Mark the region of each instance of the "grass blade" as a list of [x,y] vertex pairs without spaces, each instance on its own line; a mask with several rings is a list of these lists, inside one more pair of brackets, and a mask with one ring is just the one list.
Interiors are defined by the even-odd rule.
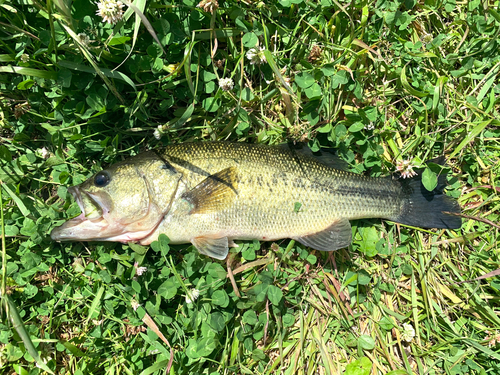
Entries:
[[54,374],[52,370],[43,362],[38,353],[27,331],[14,303],[11,299],[9,295],[5,294],[1,296],[6,302],[8,306],[8,315],[10,318],[14,328],[20,337],[26,349],[31,356],[35,361],[39,367],[50,374]]
[[95,296],[89,309],[87,318],[85,322],[85,324],[89,324],[88,323],[94,314],[97,310],[97,308],[101,301],[101,299],[105,290],[104,286],[101,285]]
[[[134,25],[134,32],[132,40],[132,45],[130,51],[123,61],[114,69],[117,69],[126,62],[131,55],[134,50],[135,43],[136,43],[141,21],[141,19],[146,28],[151,35],[157,43],[161,50],[163,55],[165,52],[152,26],[146,17],[143,12],[145,8],[146,2],[145,0],[136,0],[132,3],[124,0],[124,3],[129,7],[123,16],[126,21],[129,18],[133,11],[136,15],[136,19]],[[116,28],[118,32],[122,28],[120,23]]]
[[57,80],[57,73],[55,72],[40,70],[31,68],[15,66],[9,66],[0,66],[0,73],[11,73],[31,76],[41,78],[53,80]]
[[63,22],[60,22],[60,24],[73,39],[78,46],[79,46],[80,50],[85,57],[93,67],[95,71],[101,78],[105,83],[111,91],[120,101],[120,102],[125,103],[124,99],[122,97],[118,92],[116,88],[103,72],[101,68],[97,64],[85,45],[81,41],[74,31]]
[[164,369],[168,364],[170,360],[166,359],[155,363],[155,364],[147,368],[140,373],[140,375],[150,375],[157,371]]
[[477,99],[478,102],[481,102],[488,92],[492,86],[496,81],[496,78],[498,74],[497,69],[499,65],[498,63],[489,73],[490,75],[485,81],[483,78],[484,83],[476,99]]
[[[0,297],[6,294],[6,286],[7,264],[7,258],[6,249],[5,234],[4,211],[2,188],[3,183],[0,179],[0,221],[1,219],[0,225],[1,229],[2,263],[2,277],[1,282]],[[1,310],[1,304],[0,307]]]
[[[101,68],[102,73],[106,76],[110,78],[117,79],[125,82],[128,84],[137,92],[136,86],[132,80],[126,75],[118,71],[105,68]],[[96,73],[95,69],[91,68],[87,66],[70,61],[66,60],[58,61],[58,66],[73,70],[86,72],[89,73],[94,74]]]
[[171,129],[181,128],[185,123],[189,121],[189,119],[193,113],[195,107],[195,103],[193,102],[192,104],[187,107],[185,111],[182,115],[174,124],[170,126],[170,130]]
[[193,98],[196,98],[196,93],[192,78],[191,69],[191,56],[192,50],[194,46],[196,43],[195,41],[191,41],[186,47],[184,53],[184,61],[183,59],[184,70],[189,88],[193,96]]
[[169,360],[162,361],[159,363],[157,363],[158,366],[163,364],[165,361],[167,367],[165,373],[169,372],[173,362],[174,356],[174,352],[172,347],[170,343],[165,337],[158,327],[157,325],[148,313],[145,313],[144,317],[142,319],[145,324],[170,348],[170,356]]
[[17,194],[16,194],[9,188],[7,184],[2,184],[2,186],[6,191],[12,199],[15,202],[19,209],[22,213],[26,217],[31,215],[31,213],[26,207],[22,201]]
[[500,361],[500,354],[497,353],[473,340],[465,338],[467,339],[462,340],[469,345],[477,349],[483,353],[484,354],[499,361]]
[[273,72],[277,77],[282,85],[292,97],[296,97],[296,96],[289,84],[285,81],[270,51],[266,49],[263,52],[269,65],[273,71]]
[[412,95],[413,95],[420,98],[428,96],[427,92],[420,91],[415,89],[408,81],[408,79],[406,75],[406,64],[401,71],[401,76],[400,78],[402,85],[406,91]]
[[483,121],[479,123],[470,131],[469,131],[467,135],[457,147],[449,156],[448,158],[450,159],[452,158],[462,151],[466,146],[468,144],[478,136],[486,127],[487,126],[492,123],[493,120],[486,120],[488,121]]
[[136,20],[134,30],[134,38],[137,38],[138,31],[140,23],[137,19],[138,16],[150,34],[157,43],[161,50],[163,55],[165,52],[152,26],[146,17],[143,12],[145,8],[145,4],[146,4],[145,0],[135,0],[139,3],[140,8],[133,3],[129,3],[128,1],[124,0],[125,4],[126,4],[132,9],[133,9],[136,15]]
[[6,62],[15,61],[15,55],[13,54],[0,54],[0,62]]

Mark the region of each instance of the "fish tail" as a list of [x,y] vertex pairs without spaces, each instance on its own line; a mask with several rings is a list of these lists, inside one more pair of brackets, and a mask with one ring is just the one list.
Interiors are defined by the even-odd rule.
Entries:
[[401,185],[403,192],[403,201],[402,208],[399,215],[391,220],[404,224],[417,227],[430,228],[436,228],[457,229],[461,227],[461,217],[453,215],[461,213],[460,206],[456,200],[444,194],[443,190],[446,186],[446,174],[439,175],[437,187],[433,191],[429,191],[423,186],[421,173],[411,179],[403,179],[401,177],[398,181]]

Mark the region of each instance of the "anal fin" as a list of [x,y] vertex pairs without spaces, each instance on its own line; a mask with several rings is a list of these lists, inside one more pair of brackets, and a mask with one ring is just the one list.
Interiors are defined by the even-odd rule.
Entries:
[[299,237],[294,237],[292,238],[306,246],[307,246],[317,250],[326,251],[334,251],[348,246],[352,240],[352,230],[348,219],[339,219],[322,231]]
[[218,238],[204,237],[196,237],[191,240],[191,242],[197,249],[200,253],[211,257],[216,259],[223,260],[225,259],[227,255],[229,250],[229,246],[230,242],[227,237]]

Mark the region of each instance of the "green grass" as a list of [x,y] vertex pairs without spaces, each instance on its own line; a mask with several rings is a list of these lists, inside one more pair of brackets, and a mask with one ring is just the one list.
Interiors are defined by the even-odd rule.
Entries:
[[[270,2],[221,0],[213,16],[189,0],[177,3],[136,1],[117,25],[106,24],[96,15],[97,5],[84,1],[13,1],[0,4],[0,163],[2,230],[0,372],[6,374],[166,374],[172,354],[171,374],[500,374],[500,282],[497,276],[480,277],[499,269],[500,151],[499,105],[500,91],[500,2],[484,2],[368,0],[364,2],[285,0]],[[66,190],[107,165],[144,150],[172,143],[218,139],[275,144],[287,141],[307,142],[312,149],[334,146],[353,171],[373,176],[390,175],[404,159],[416,165],[441,155],[447,156],[450,173],[448,194],[458,199],[466,218],[460,230],[424,230],[376,220],[353,221],[354,244],[332,254],[313,251],[286,239],[275,243],[242,242],[225,263],[203,257],[190,245],[169,246],[166,237],[149,247],[111,243],[53,243],[48,235],[53,227],[80,212]],[[263,64],[251,64],[246,52],[259,45]],[[233,78],[234,88],[225,92],[218,87],[219,78]],[[190,304],[185,299],[199,289],[200,296]],[[429,170],[426,183],[432,185],[434,176]],[[137,276],[137,267],[147,267],[147,272]],[[84,32],[91,41],[86,44],[79,34]]]

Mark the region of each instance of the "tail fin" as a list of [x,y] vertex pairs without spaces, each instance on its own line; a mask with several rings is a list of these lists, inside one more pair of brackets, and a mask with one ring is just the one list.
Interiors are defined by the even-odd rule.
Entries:
[[461,217],[443,213],[446,212],[455,213],[459,214],[461,211],[458,202],[452,198],[445,195],[442,190],[446,187],[446,174],[439,175],[437,187],[432,191],[428,191],[422,184],[421,174],[418,174],[416,177],[408,180],[402,179],[397,180],[401,183],[404,195],[404,204],[401,213],[393,220],[400,223],[413,226],[425,228],[438,228],[457,229],[461,227]]

